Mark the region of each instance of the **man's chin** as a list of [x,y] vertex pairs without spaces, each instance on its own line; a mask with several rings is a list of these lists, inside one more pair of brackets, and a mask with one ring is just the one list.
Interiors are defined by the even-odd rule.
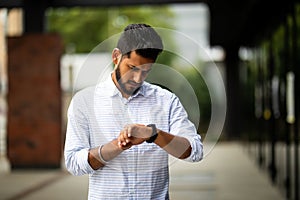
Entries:
[[128,95],[133,95],[137,93],[139,91],[140,87],[130,87],[125,89],[127,90],[125,91],[124,92]]

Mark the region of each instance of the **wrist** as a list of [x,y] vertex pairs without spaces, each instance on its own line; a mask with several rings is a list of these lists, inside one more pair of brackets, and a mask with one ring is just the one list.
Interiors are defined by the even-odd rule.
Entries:
[[114,147],[115,151],[119,151],[119,153],[121,153],[125,150],[124,149],[120,147],[119,142],[119,140],[117,139],[115,139],[110,142],[113,149]]
[[146,139],[146,142],[149,143],[153,143],[156,139],[158,135],[158,132],[156,127],[155,124],[150,124],[146,126],[150,128],[151,128],[151,133],[150,137]]
[[113,159],[118,155],[123,152],[123,149],[119,148],[117,139],[115,139],[110,142],[103,145],[100,145],[98,148],[98,155],[100,159],[100,160],[103,164],[107,164],[109,161]]
[[98,151],[98,155],[101,163],[105,165],[109,162],[107,160],[103,158],[102,151],[102,149],[104,145],[100,145],[102,146],[99,146]]

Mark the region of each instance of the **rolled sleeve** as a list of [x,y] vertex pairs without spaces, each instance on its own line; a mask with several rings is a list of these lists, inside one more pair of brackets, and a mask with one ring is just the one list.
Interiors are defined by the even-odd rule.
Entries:
[[[90,147],[91,148],[89,136],[89,132],[88,119],[86,116],[86,112],[84,109],[84,104],[77,99],[71,101],[68,111],[68,120],[66,137],[64,150],[65,164],[67,169],[71,174],[76,175],[92,174],[95,170],[92,169],[88,162],[88,156]],[[76,106],[73,105],[76,104]]]
[[89,149],[84,149],[74,152],[73,151],[67,152],[65,154],[65,159],[66,167],[71,174],[78,176],[86,174],[92,174],[96,171],[89,165],[88,161],[88,157]]
[[177,97],[175,95],[175,97],[171,106],[170,119],[170,127],[171,127],[170,131],[172,134],[180,136],[186,138],[189,142],[192,149],[191,152],[190,156],[184,159],[183,160],[191,162],[197,162],[203,159],[203,145],[201,141],[201,136],[198,134],[194,124],[188,119],[188,115],[186,111],[181,103]]
[[190,143],[192,149],[191,152],[190,156],[182,160],[184,160],[190,162],[198,162],[202,160],[203,156],[203,145],[201,141],[201,137],[198,135],[193,136],[195,137],[186,137]]

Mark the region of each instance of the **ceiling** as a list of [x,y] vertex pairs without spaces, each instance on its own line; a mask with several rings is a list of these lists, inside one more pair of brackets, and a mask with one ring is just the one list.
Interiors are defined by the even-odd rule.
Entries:
[[280,1],[276,0],[271,2],[270,1],[254,0],[232,0],[228,1],[220,0],[209,0],[208,4],[211,14],[211,19],[210,23],[211,27],[210,34],[210,42],[212,46],[219,45],[230,48],[236,46],[252,46],[264,38],[270,37],[271,33],[278,25],[284,21],[288,13],[290,13],[294,3],[299,0],[290,0]]
[[285,17],[290,11],[294,3],[300,1],[300,0],[271,1],[253,0],[170,0],[113,0],[115,1],[107,0],[42,0],[38,1],[34,0],[0,0],[0,7],[12,8],[15,7],[22,7],[29,12],[44,12],[46,8],[50,7],[97,6],[121,6],[147,4],[151,5],[158,4],[181,3],[193,3],[198,2],[206,3],[210,10],[210,46],[221,46],[226,49],[235,48],[242,46],[253,46],[257,42],[264,38],[285,19]]

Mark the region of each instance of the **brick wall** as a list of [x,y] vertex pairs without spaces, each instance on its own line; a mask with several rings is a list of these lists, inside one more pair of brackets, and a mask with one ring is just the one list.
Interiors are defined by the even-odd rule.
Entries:
[[63,52],[63,45],[59,36],[52,34],[30,34],[19,37],[8,38],[8,128],[8,156],[13,168],[45,168],[60,167],[62,147],[61,118],[61,100],[60,77],[60,58]]

